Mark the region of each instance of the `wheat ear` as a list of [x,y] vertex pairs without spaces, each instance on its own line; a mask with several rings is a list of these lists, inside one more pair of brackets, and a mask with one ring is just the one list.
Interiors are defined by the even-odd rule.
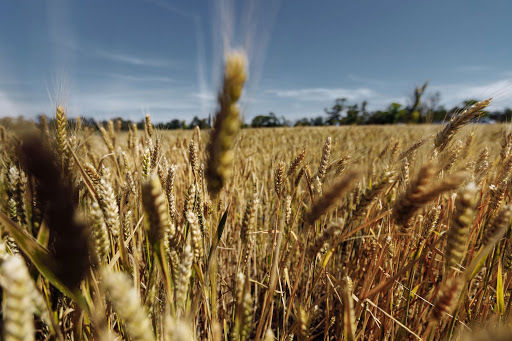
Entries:
[[208,147],[208,157],[206,165],[206,175],[208,190],[214,195],[218,194],[226,182],[231,177],[232,171],[231,166],[233,158],[233,152],[234,140],[240,125],[239,110],[237,102],[241,95],[246,76],[246,56],[241,52],[230,52],[226,57],[224,73],[224,78],[223,87],[218,97],[219,108],[215,116],[215,120]]

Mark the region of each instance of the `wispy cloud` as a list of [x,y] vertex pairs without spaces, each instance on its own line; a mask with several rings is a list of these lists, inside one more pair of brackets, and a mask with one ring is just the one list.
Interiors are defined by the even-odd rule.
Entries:
[[354,74],[349,74],[347,77],[348,79],[358,83],[361,84],[368,86],[386,87],[393,86],[402,86],[405,84],[397,82],[392,82],[388,80],[374,79],[376,78],[367,77]]
[[13,117],[19,116],[21,115],[27,117],[34,117],[35,115],[44,111],[45,107],[41,107],[39,101],[35,100],[31,97],[27,96],[22,92],[18,90],[12,90],[0,89],[0,117],[10,116]]
[[487,72],[493,70],[492,66],[486,65],[461,65],[454,68],[455,71],[463,73],[474,73]]
[[359,88],[355,89],[343,88],[304,88],[300,89],[280,90],[269,90],[266,92],[280,98],[287,98],[302,101],[324,101],[344,97],[351,101],[356,101],[374,96],[377,94],[374,90],[367,88]]
[[469,99],[485,99],[493,96],[493,101],[490,108],[499,109],[512,106],[512,80],[508,79],[503,79],[480,84],[457,83],[447,84],[432,85],[430,90],[438,91],[441,93],[442,101],[445,105],[451,106],[460,104],[463,101]]
[[128,51],[115,51],[100,47],[89,46],[79,45],[72,40],[68,39],[55,39],[51,41],[58,46],[66,48],[67,50],[106,60],[113,62],[136,66],[141,66],[158,68],[176,66],[176,62],[175,60],[160,58],[156,58],[152,56],[143,56],[139,54]]
[[143,57],[128,53],[116,52],[98,48],[94,50],[96,55],[102,58],[116,62],[139,66],[156,67],[167,67],[173,65],[172,60],[162,59],[157,59],[149,57]]
[[330,107],[337,98],[345,98],[352,104],[367,101],[369,110],[381,109],[393,102],[406,103],[407,98],[396,93],[385,92],[368,87],[355,88],[353,89],[346,87],[313,87],[309,88],[289,89],[274,89],[263,91],[254,95],[250,101],[251,103],[245,111],[249,119],[255,115],[272,111],[279,115],[283,115],[290,120],[306,117],[311,117],[324,114],[324,108]]
[[271,106],[276,100],[285,101],[289,104],[292,99],[293,104],[296,108],[303,107],[307,107],[312,108],[314,104],[320,110],[324,107],[329,106],[338,98],[345,98],[352,103],[356,103],[364,101],[368,101],[368,107],[370,110],[382,108],[393,102],[406,103],[408,99],[406,96],[402,96],[398,94],[380,92],[374,89],[368,88],[357,88],[353,89],[347,88],[320,88],[308,88],[284,90],[270,90],[266,91],[267,96],[265,98]]
[[176,14],[180,15],[184,17],[191,18],[193,19],[198,17],[199,16],[191,12],[186,11],[170,4],[168,2],[159,0],[144,0],[145,2],[153,4],[165,9]]
[[203,116],[207,115],[201,109],[201,104],[196,95],[190,87],[173,87],[173,89],[162,88],[156,85],[151,87],[141,87],[136,84],[128,83],[120,85],[107,85],[101,88],[92,88],[77,92],[79,96],[71,97],[68,106],[71,113],[78,114],[83,114],[100,119],[104,119],[108,117],[121,116],[136,120],[142,119],[144,113],[150,113],[155,122],[168,121],[175,118],[190,120],[194,115]]
[[6,93],[0,90],[0,105],[1,111],[0,116],[5,116],[16,115],[20,114],[20,108],[10,99]]
[[216,99],[216,97],[214,93],[212,92],[207,92],[199,92],[192,95],[200,100],[203,100],[209,102],[214,102]]
[[[137,121],[143,118],[143,113],[150,113],[155,122],[168,121],[175,118],[189,120],[195,115],[204,117],[209,113],[202,110],[198,93],[190,86],[164,86],[160,83],[141,84],[140,82],[124,81],[126,82],[100,82],[93,85],[81,85],[68,89],[69,95],[59,99],[59,103],[67,107],[70,118],[82,115],[100,120],[120,116]],[[55,109],[55,98],[48,98],[27,88],[23,89],[0,87],[0,117],[24,115],[26,117],[33,117],[42,112],[52,115]],[[210,111],[214,109],[214,101],[210,101],[212,107]]]
[[119,80],[134,82],[154,82],[171,83],[175,81],[173,78],[164,76],[139,75],[128,74],[112,73],[106,73],[102,75],[112,79]]

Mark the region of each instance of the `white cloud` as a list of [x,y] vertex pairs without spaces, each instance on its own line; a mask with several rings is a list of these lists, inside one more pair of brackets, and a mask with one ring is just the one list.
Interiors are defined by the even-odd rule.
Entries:
[[158,59],[146,57],[137,56],[133,54],[129,53],[123,53],[115,52],[97,48],[95,50],[95,54],[100,57],[106,59],[116,62],[129,64],[138,66],[159,67],[165,67],[173,65],[170,60],[162,59]]
[[175,118],[190,120],[194,115],[204,117],[208,114],[201,111],[201,102],[198,98],[196,93],[187,88],[182,87],[164,88],[156,86],[141,88],[132,84],[128,83],[127,84],[115,85],[110,84],[100,88],[72,91],[68,103],[70,116],[83,115],[100,119],[105,119],[110,117],[121,116],[134,120],[138,120],[142,118],[144,113],[150,113],[155,122],[159,122],[168,121]]
[[10,116],[11,117],[21,116],[30,117],[34,117],[41,112],[46,108],[41,106],[30,98],[26,98],[22,93],[17,91],[15,92],[12,91],[10,92],[0,89],[0,117]]
[[[353,89],[347,88],[305,88],[301,89],[281,90],[269,90],[264,93],[267,95],[265,103],[273,104],[277,100],[281,101],[286,100],[293,100],[294,108],[312,108],[317,107],[319,114],[323,108],[332,105],[337,98],[346,98],[350,104],[359,103],[363,101],[368,101],[368,109],[372,110],[377,109],[381,109],[393,102],[406,103],[407,97],[394,94],[379,92],[373,89],[367,88],[357,88]],[[270,93],[270,99],[268,96]],[[256,99],[260,97],[258,95]]]
[[0,116],[9,116],[13,115],[14,116],[19,114],[19,109],[17,105],[10,100],[6,93],[0,91]]
[[343,97],[350,101],[357,101],[369,98],[376,95],[376,92],[368,88],[349,89],[347,88],[305,88],[301,89],[281,90],[269,90],[266,92],[281,98],[288,98],[303,101],[328,101]]
[[152,91],[138,90],[126,90],[110,91],[106,93],[101,91],[97,92],[83,93],[76,97],[70,100],[73,105],[81,107],[85,109],[105,112],[126,111],[132,111],[137,108],[142,107],[151,107],[165,109],[189,109],[194,107],[187,98],[180,94],[174,93],[170,91],[156,91],[154,88]]
[[[69,117],[74,117],[83,115],[101,120],[113,117],[120,116],[135,120],[143,119],[145,113],[150,113],[155,122],[168,121],[175,118],[189,120],[194,116],[206,117],[208,113],[201,110],[201,100],[197,93],[188,87],[163,87],[158,84],[141,87],[139,83],[127,82],[121,84],[107,83],[96,87],[76,88],[67,89],[70,94],[58,102],[67,108]],[[0,116],[18,116],[33,117],[42,112],[52,116],[56,105],[52,99],[41,96],[35,97],[33,91],[0,88]],[[215,102],[207,102],[209,111],[214,111]]]
[[430,90],[439,91],[441,94],[442,103],[448,106],[452,106],[460,104],[463,101],[469,99],[477,99],[482,100],[493,96],[493,101],[491,104],[490,109],[501,109],[507,106],[512,107],[512,80],[506,79],[479,84],[456,83],[450,84],[431,85]]
[[243,98],[241,107],[246,119],[250,119],[256,115],[267,113],[271,111],[279,116],[283,115],[290,120],[306,117],[315,117],[319,115],[324,115],[324,108],[328,108],[332,106],[337,98],[346,97],[349,104],[359,104],[363,101],[368,101],[367,110],[373,110],[382,109],[388,106],[392,102],[406,103],[407,98],[400,95],[381,92],[375,90],[371,88],[354,88],[356,89],[337,87],[332,88],[322,87],[317,87],[313,88],[287,89],[273,89],[250,94],[249,98]]
[[177,63],[170,59],[156,58],[148,56],[142,56],[142,55],[129,52],[112,51],[104,48],[90,46],[86,47],[76,44],[72,39],[56,39],[58,38],[52,40],[53,43],[76,53],[87,54],[87,55],[118,63],[128,64],[134,66],[142,66],[159,68],[173,66]]
[[[140,121],[146,111],[153,116],[155,122],[167,121],[176,118],[189,120],[195,115],[203,117],[216,110],[216,93],[212,91],[198,91],[195,87],[178,83],[167,84],[173,80],[164,76],[110,73],[104,76],[121,80],[120,82],[100,82],[93,86],[83,84],[83,87],[71,87],[66,90],[69,94],[65,101],[71,116],[84,115],[102,119],[118,116]],[[351,89],[347,87],[318,87],[287,89],[273,89],[244,93],[241,103],[241,112],[248,120],[255,115],[273,111],[279,116],[283,115],[291,120],[303,117],[311,117],[324,114],[323,109],[331,106],[336,98],[345,97],[349,103],[360,103],[364,100],[368,101],[368,110],[383,109],[392,102],[407,104],[408,99],[407,94],[412,93],[409,88],[393,89],[376,87],[362,87]],[[478,84],[454,83],[440,84],[430,83],[429,91],[440,91],[442,96],[442,104],[449,108],[471,98],[483,99],[489,97],[495,98],[491,110],[500,109],[507,106],[511,107],[512,93],[512,80],[502,79],[497,81]],[[0,115],[23,115],[34,116],[45,109],[50,115],[54,109],[53,103],[42,96],[34,96],[33,90],[25,89],[27,93],[16,87],[3,86],[0,90]]]
[[170,83],[175,81],[174,79],[169,77],[163,76],[155,76],[137,75],[127,74],[111,73],[107,73],[105,74],[100,74],[109,78],[126,81],[139,82],[159,82]]
[[192,95],[200,100],[209,101],[211,102],[216,100],[216,97],[214,93],[212,92],[208,92],[199,92]]

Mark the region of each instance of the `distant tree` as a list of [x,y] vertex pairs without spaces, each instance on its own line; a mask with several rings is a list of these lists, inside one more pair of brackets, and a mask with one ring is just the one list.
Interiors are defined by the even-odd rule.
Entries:
[[500,121],[503,122],[508,122],[508,123],[512,122],[512,109],[507,107],[507,108],[504,109],[502,115],[501,115],[502,117]]
[[292,122],[289,120],[288,120],[283,116],[281,116],[280,123],[281,126],[292,126]]
[[394,102],[388,106],[388,108],[384,111],[379,110],[374,112],[369,115],[366,121],[367,124],[390,124],[402,122],[405,122],[406,114],[406,109],[402,108],[401,104]]
[[425,116],[424,122],[430,123],[435,121],[436,119],[435,115],[436,116],[435,112],[440,109],[444,109],[443,108],[439,106],[441,99],[441,92],[437,91],[430,95],[429,95],[425,103],[424,103],[426,115]]
[[413,103],[407,109],[405,117],[405,121],[409,123],[418,123],[420,120],[421,112],[421,99],[425,91],[428,84],[428,80],[421,87],[416,87],[414,92],[413,99]]
[[187,125],[186,125],[185,121],[181,120],[181,121],[177,119],[174,119],[166,123],[166,128],[169,129],[186,129]]
[[[387,108],[373,111],[367,109],[368,102],[364,101],[359,104],[349,104],[346,98],[338,98],[329,109],[324,109],[326,116],[319,116],[299,119],[292,123],[283,116],[278,117],[275,113],[270,112],[266,115],[256,115],[249,124],[244,123],[241,127],[269,127],[294,126],[311,126],[369,124],[418,123],[442,122],[448,120],[450,116],[458,113],[477,102],[477,99],[466,100],[459,105],[448,110],[440,104],[441,100],[441,95],[438,91],[425,96],[427,81],[420,87],[416,87],[413,94],[412,101],[406,106],[396,102],[391,103]],[[210,123],[213,119],[210,114],[208,118],[202,119],[195,115],[188,125],[184,120],[174,119],[170,121],[156,124],[156,128],[167,129],[184,129],[198,127],[205,129],[211,127]],[[512,108],[507,108],[490,112],[484,111],[482,116],[496,122],[512,122]],[[21,116],[17,118],[0,118],[0,123],[7,128],[15,127],[30,122],[34,125],[34,120],[27,120]],[[107,120],[97,121],[89,117],[81,116],[82,126],[96,130],[98,125],[107,125]],[[127,120],[117,117],[110,120],[121,123],[121,130],[127,130],[133,124],[131,120]],[[52,116],[47,119],[48,126],[55,127],[55,118]],[[144,128],[144,118],[136,123],[139,130]],[[71,118],[68,123],[71,128],[76,127],[76,119]],[[41,125],[41,115],[36,120]]]
[[210,128],[210,125],[208,123],[208,119],[200,119],[196,116],[194,116],[194,117],[190,123],[189,126],[191,128],[195,128],[193,127],[197,126],[201,129],[206,129]]
[[362,117],[358,116],[360,112],[358,108],[358,104],[352,104],[354,105],[347,106],[347,110],[345,116],[341,118],[340,123],[344,125],[349,125],[362,123]]
[[432,112],[432,121],[428,121],[431,122],[441,122],[445,121],[448,117],[449,115],[449,111],[442,106],[441,106],[436,109],[436,110]]
[[294,125],[295,126],[311,126],[311,121],[307,118],[302,118],[298,120],[297,120]]
[[339,98],[335,100],[335,104],[329,109],[324,109],[324,110],[328,117],[325,122],[329,125],[337,125],[340,123],[342,114],[345,109],[345,104],[347,100],[346,98]]
[[322,116],[317,116],[316,118],[312,118],[311,121],[311,125],[316,126],[321,126],[325,125],[324,120]]
[[251,122],[251,127],[278,127],[283,125],[283,123],[276,116],[273,112],[271,112],[267,115],[261,115],[255,116]]
[[[115,122],[119,121],[121,124],[120,128],[121,128],[122,131],[127,131],[131,126],[133,122],[130,120],[126,120],[120,117],[115,117],[117,118],[113,118],[112,121]],[[84,120],[82,117],[82,124],[84,124]]]
[[368,119],[366,121],[367,124],[388,124],[393,123],[394,118],[392,114],[391,114],[387,111],[377,110],[369,115]]
[[512,109],[510,108],[506,108],[502,110],[504,111],[494,111],[489,113],[488,115],[489,119],[493,120],[497,122],[505,122],[510,123],[512,120]]
[[402,104],[394,102],[389,105],[388,110],[389,116],[393,118],[391,122],[387,122],[390,123],[398,123],[403,122],[401,123],[407,122],[407,109],[403,108]]
[[361,104],[360,114],[362,122],[365,123],[367,121],[369,114],[367,110],[367,105],[368,103],[365,99]]
[[265,126],[266,122],[268,118],[266,115],[256,115],[252,120],[250,126],[255,128],[257,127],[261,127]]

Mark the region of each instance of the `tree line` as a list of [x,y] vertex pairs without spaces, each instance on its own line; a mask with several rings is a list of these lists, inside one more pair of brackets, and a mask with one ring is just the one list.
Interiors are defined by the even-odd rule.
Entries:
[[[345,98],[337,98],[330,108],[324,108],[324,115],[311,116],[292,121],[287,119],[283,116],[279,117],[273,112],[263,115],[257,115],[249,122],[241,124],[245,128],[307,126],[367,125],[439,123],[448,120],[451,113],[458,112],[478,101],[476,99],[466,100],[459,105],[448,109],[440,105],[441,94],[436,92],[427,96],[425,92],[428,84],[427,82],[420,87],[416,87],[408,104],[394,102],[389,104],[386,108],[372,111],[368,110],[368,102],[352,103]],[[189,123],[184,120],[174,119],[167,122],[154,124],[156,128],[169,130],[176,129],[191,129],[197,126],[202,129],[209,129],[212,125],[212,118],[210,114],[207,118],[200,118],[195,115]],[[484,112],[480,120],[484,122],[512,122],[512,108],[506,108],[502,110]],[[140,130],[144,128],[144,118],[137,122],[118,117],[111,119],[118,125],[120,129],[126,131],[135,123]],[[27,121],[23,117],[13,118],[4,117],[0,119],[0,124],[8,128],[13,128],[24,125]],[[105,125],[107,120],[100,121],[86,117],[80,117],[81,125],[95,129],[99,125]],[[69,119],[72,127],[76,124],[76,119]],[[37,120],[41,122],[42,114]],[[53,120],[48,120],[50,124],[54,123]]]
[[[478,101],[477,99],[466,100],[459,105],[448,109],[441,105],[440,106],[441,96],[440,92],[436,92],[428,96],[424,96],[428,83],[426,82],[420,87],[416,87],[411,98],[410,104],[406,105],[395,102],[390,103],[386,108],[372,111],[367,110],[368,102],[363,100],[361,103],[351,103],[345,98],[338,98],[330,108],[324,109],[325,114],[317,116],[302,118],[295,121],[291,122],[283,117],[279,118],[272,112],[267,115],[259,115],[254,118],[249,126],[254,127],[310,126],[362,125],[402,124],[440,123],[450,118],[450,114],[458,112]],[[484,122],[511,122],[512,116],[512,109],[506,108],[501,110],[483,112],[480,120]]]

